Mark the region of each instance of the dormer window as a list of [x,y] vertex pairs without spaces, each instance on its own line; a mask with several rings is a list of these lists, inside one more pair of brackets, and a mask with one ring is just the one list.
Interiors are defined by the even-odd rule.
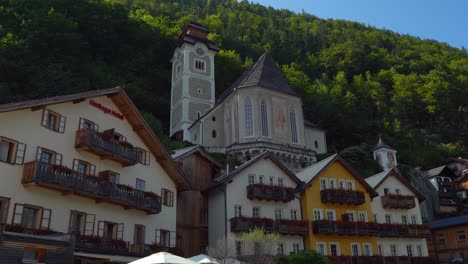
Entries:
[[206,69],[205,62],[201,60],[197,59],[196,58],[194,62],[195,64],[195,69],[198,71],[202,72],[206,72]]

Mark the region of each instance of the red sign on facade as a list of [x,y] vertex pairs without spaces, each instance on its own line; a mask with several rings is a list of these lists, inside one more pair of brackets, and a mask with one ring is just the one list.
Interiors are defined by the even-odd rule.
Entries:
[[109,114],[119,119],[124,120],[124,116],[121,114],[113,110],[108,108],[97,102],[93,100],[90,100],[90,104],[95,107],[99,109],[104,112],[104,113]]

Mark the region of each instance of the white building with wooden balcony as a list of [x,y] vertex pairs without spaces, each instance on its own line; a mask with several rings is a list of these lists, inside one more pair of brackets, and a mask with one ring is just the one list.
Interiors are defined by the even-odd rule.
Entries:
[[18,263],[22,261],[36,261],[40,263],[70,263],[74,257],[76,264],[126,262],[162,249],[177,252],[176,221],[176,192],[188,186],[185,178],[124,91],[120,87],[71,95],[0,105],[0,210],[2,230],[0,236],[0,263]]
[[295,189],[301,181],[283,165],[266,151],[233,170],[214,180],[213,185],[208,189],[209,197],[209,246],[214,249],[221,244],[228,243],[234,250],[233,257],[241,257],[253,254],[252,248],[248,248],[241,239],[242,233],[257,228],[262,228],[267,232],[274,232],[280,234],[279,240],[269,253],[274,255],[279,254],[287,254],[304,250],[303,237],[308,234],[308,223],[302,220],[300,199],[295,193]]
[[428,252],[426,238],[430,236],[430,232],[427,226],[422,224],[419,203],[425,199],[423,195],[410,184],[405,178],[400,175],[396,169],[389,169],[365,179],[368,184],[376,190],[379,196],[374,198],[371,203],[374,221],[378,223],[380,231],[377,240],[377,250],[379,255],[389,257],[397,257],[402,256],[413,257],[414,261],[428,256]]

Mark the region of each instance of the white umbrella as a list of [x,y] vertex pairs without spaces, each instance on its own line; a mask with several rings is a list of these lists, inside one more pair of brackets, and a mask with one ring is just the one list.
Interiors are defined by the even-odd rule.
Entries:
[[189,258],[187,259],[194,261],[198,263],[211,264],[219,264],[220,262],[216,260],[216,259],[204,254],[200,254]]
[[128,263],[131,264],[197,264],[196,262],[165,252],[159,252],[138,260]]

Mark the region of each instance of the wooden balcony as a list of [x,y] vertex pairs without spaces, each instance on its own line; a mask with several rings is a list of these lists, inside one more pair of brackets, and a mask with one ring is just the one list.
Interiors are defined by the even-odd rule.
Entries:
[[63,233],[51,230],[52,229],[38,228],[33,228],[24,226],[20,224],[6,224],[8,225],[4,225],[4,231],[8,232],[19,233],[23,234],[40,236],[47,235],[63,235]]
[[336,203],[341,204],[360,205],[365,203],[365,197],[364,192],[355,190],[339,189],[326,189],[321,191],[321,201],[324,203]]
[[54,189],[62,192],[63,194],[72,193],[93,199],[97,202],[107,202],[121,205],[127,209],[131,208],[141,210],[151,214],[158,214],[161,210],[161,197],[153,193],[140,191],[128,186],[116,184],[103,180],[97,177],[80,174],[64,167],[52,165],[36,161],[24,163],[23,177],[22,181],[25,186],[35,184],[42,187]]
[[280,234],[293,235],[297,235],[304,236],[308,234],[309,229],[309,225],[308,221],[298,220],[277,220],[275,221],[274,222],[274,231],[280,233]]
[[407,224],[379,224],[379,237],[405,237],[424,238],[430,236],[430,231],[427,225],[417,224],[405,225]]
[[136,164],[138,159],[137,154],[137,149],[128,143],[115,140],[112,136],[89,129],[83,129],[76,132],[75,147],[77,150],[81,150],[88,151],[95,154],[99,156],[103,159],[108,159],[113,160],[122,164],[122,166],[131,166]]
[[399,195],[389,194],[391,195],[386,195],[381,197],[382,205],[384,208],[395,209],[410,209],[415,208],[416,204],[415,200],[415,196],[407,195]]
[[267,185],[261,184],[251,184],[247,186],[247,197],[250,199],[266,200],[271,201],[284,202],[288,202],[294,200],[294,189],[290,187],[278,186]]
[[266,232],[272,232],[273,230],[273,226],[274,222],[273,219],[265,218],[253,218],[241,216],[242,217],[235,217],[231,219],[230,218],[231,232],[247,232],[251,230],[256,228],[260,228],[264,230]]
[[162,251],[171,253],[175,255],[182,256],[183,254],[183,249],[176,247],[163,246],[155,244],[131,244],[129,250],[132,255],[139,256],[147,256]]
[[79,251],[83,251],[92,253],[107,254],[121,255],[128,256],[133,255],[133,253],[129,251],[129,247],[130,243],[128,241],[120,240],[121,239],[106,240],[100,237],[94,236],[83,236],[77,235],[75,242],[75,250]]
[[364,222],[342,221],[322,220],[312,221],[313,232],[317,234],[327,234],[350,235],[356,235],[379,236],[379,224],[372,222]]

